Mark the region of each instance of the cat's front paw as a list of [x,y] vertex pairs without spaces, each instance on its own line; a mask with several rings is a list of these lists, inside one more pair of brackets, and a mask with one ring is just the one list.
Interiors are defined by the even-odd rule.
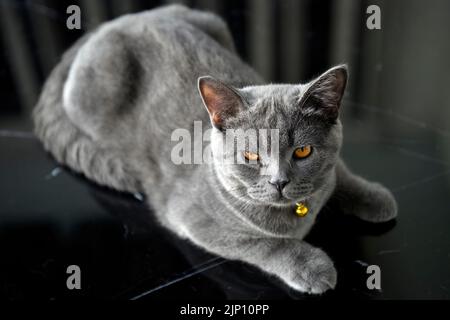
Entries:
[[362,203],[360,208],[354,208],[358,211],[357,215],[363,220],[376,223],[389,221],[397,217],[398,210],[396,201],[392,193],[386,188],[382,185],[378,183],[372,183],[371,187],[366,200]]
[[394,196],[387,188],[382,185],[378,183],[374,183],[373,186],[372,197],[370,209],[371,213],[367,215],[366,220],[372,222],[384,222],[389,221],[396,218],[398,211],[397,206],[397,202],[394,197]]
[[291,274],[291,278],[287,282],[291,287],[299,291],[312,294],[320,294],[325,292],[330,289],[334,289],[337,282],[337,272],[332,261],[328,256],[328,255],[318,248],[313,248],[311,254],[306,261],[300,260]]

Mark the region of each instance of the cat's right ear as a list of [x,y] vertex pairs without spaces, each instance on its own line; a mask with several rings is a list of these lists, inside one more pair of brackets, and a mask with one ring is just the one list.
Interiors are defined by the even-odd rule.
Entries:
[[205,76],[198,79],[198,89],[203,102],[209,114],[213,126],[220,130],[224,128],[225,123],[228,118],[233,117],[245,107],[242,99],[235,89],[209,76]]

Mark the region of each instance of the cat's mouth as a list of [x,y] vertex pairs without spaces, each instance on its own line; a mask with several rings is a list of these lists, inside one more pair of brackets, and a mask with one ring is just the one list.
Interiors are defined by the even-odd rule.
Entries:
[[272,190],[275,188],[269,188],[265,185],[256,184],[246,187],[244,192],[245,193],[241,195],[253,202],[265,205],[281,207],[286,207],[294,205],[299,202],[303,202],[310,198],[317,189],[314,188],[313,184],[309,183],[303,184],[296,184],[283,189],[284,190]]

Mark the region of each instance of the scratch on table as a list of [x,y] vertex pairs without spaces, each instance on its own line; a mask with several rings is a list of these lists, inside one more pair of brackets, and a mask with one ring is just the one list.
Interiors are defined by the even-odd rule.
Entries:
[[355,260],[354,262],[364,267],[370,266],[369,265],[368,263],[361,260]]
[[405,123],[409,124],[421,129],[428,130],[437,134],[443,137],[450,139],[450,132],[440,128],[431,127],[430,125],[423,121],[418,120],[404,115],[393,111],[392,109],[384,109],[374,106],[364,104],[349,100],[345,100],[345,103],[349,103],[349,104],[357,106],[370,111],[376,113],[394,118]]
[[31,132],[26,131],[8,130],[0,130],[0,137],[11,138],[19,138],[30,139],[34,139],[36,138],[35,135]]
[[144,201],[144,197],[141,193],[137,192],[136,192],[134,193],[133,194],[134,198],[135,198],[140,201],[142,201],[140,202]]
[[61,173],[62,169],[59,167],[55,167],[49,174],[45,176],[45,180],[49,180],[56,177],[57,176]]
[[382,250],[377,253],[379,255],[383,255],[396,253],[400,253],[401,251],[398,249],[389,249],[387,250]]
[[426,161],[441,165],[446,166],[450,168],[450,163],[444,160],[429,156],[428,155],[417,152],[400,147],[394,146],[389,146],[389,148],[393,149],[409,156]]
[[201,265],[207,265],[201,268],[200,268],[176,278],[163,284],[151,289],[144,292],[130,299],[132,300],[136,300],[148,295],[154,292],[162,289],[171,285],[192,277],[193,276],[218,266],[226,262],[228,260],[225,260],[219,257],[216,257],[204,263],[200,264]]
[[450,174],[450,169],[445,171],[417,180],[391,189],[392,193],[396,193],[415,186],[422,184],[427,183],[438,178],[445,176]]

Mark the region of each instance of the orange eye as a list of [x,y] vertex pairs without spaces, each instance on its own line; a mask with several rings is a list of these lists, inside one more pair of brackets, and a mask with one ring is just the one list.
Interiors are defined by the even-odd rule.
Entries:
[[308,145],[309,146],[303,146],[299,148],[297,148],[294,152],[294,158],[298,159],[302,159],[307,157],[311,154],[312,148],[312,147]]
[[244,152],[244,156],[247,160],[252,161],[258,161],[259,159],[259,155],[255,153],[249,152],[245,151],[247,152]]

